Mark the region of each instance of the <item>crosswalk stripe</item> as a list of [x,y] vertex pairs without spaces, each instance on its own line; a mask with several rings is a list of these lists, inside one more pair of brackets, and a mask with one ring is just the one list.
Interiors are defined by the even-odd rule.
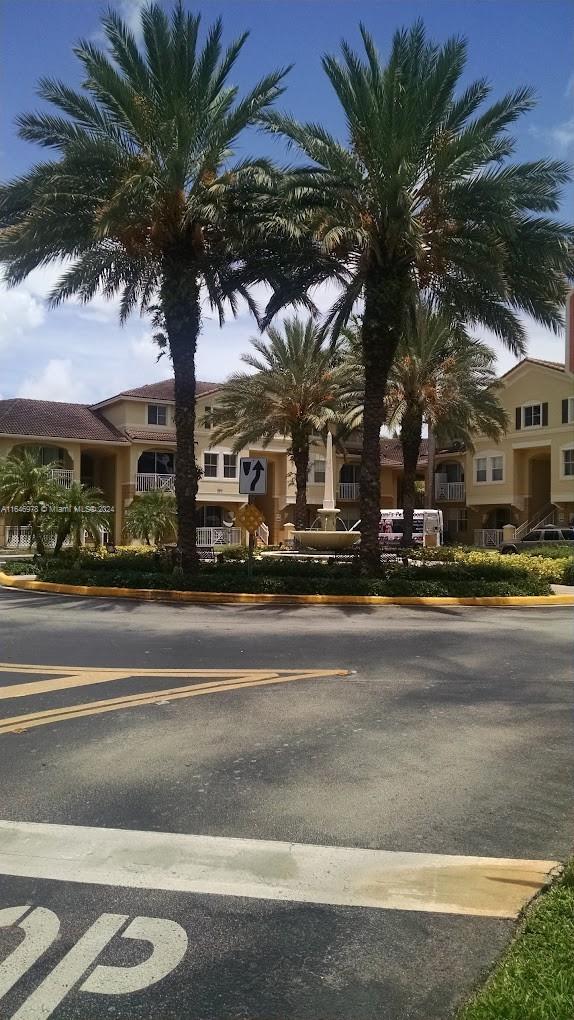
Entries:
[[512,918],[547,881],[557,862],[549,860],[527,860],[430,854],[314,845],[273,841],[23,822],[0,820],[0,873],[11,876],[118,887],[346,906]]

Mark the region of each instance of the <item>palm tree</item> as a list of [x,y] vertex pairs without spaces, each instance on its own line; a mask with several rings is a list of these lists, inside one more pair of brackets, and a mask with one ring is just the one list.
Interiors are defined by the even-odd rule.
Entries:
[[463,327],[455,328],[449,320],[433,313],[422,304],[417,310],[414,325],[407,332],[400,344],[390,372],[386,400],[386,418],[390,426],[398,425],[403,455],[403,508],[404,514],[403,545],[408,546],[412,543],[416,472],[424,422],[439,442],[462,441],[468,448],[473,449],[473,435],[479,432],[498,442],[508,425],[508,417],[498,397],[501,386],[495,375],[495,354],[487,345],[469,336]]
[[[568,277],[574,276],[573,228],[559,223],[550,215],[558,209],[560,186],[570,178],[567,164],[558,161],[510,162],[515,143],[507,129],[534,104],[532,91],[522,87],[481,110],[491,91],[484,78],[459,91],[466,64],[466,42],[454,37],[440,47],[428,41],[422,22],[395,34],[387,63],[382,63],[370,34],[361,26],[364,56],[342,43],[342,59],[325,55],[322,64],[344,112],[348,133],[345,145],[316,123],[298,124],[292,117],[273,112],[264,115],[270,131],[282,134],[312,161],[293,175],[285,215],[300,231],[308,230],[339,262],[349,276],[326,321],[336,332],[347,320],[357,302],[363,301],[361,342],[365,381],[361,491],[361,555],[364,569],[379,565],[379,446],[387,379],[401,337],[420,291],[447,317],[488,327],[516,354],[525,351],[525,329],[519,313],[525,311],[541,324],[557,331],[561,324]],[[280,304],[279,292],[267,308],[270,316]]]
[[194,454],[195,400],[195,349],[200,330],[203,297],[223,321],[226,301],[234,313],[240,297],[256,310],[248,289],[251,283],[282,276],[277,246],[271,250],[268,202],[277,173],[267,160],[247,159],[232,162],[233,147],[242,130],[254,123],[280,93],[284,70],[267,74],[241,99],[228,79],[247,37],[246,32],[222,50],[222,21],[213,23],[201,48],[198,44],[200,17],[187,14],[178,0],[170,20],[157,3],[142,10],[143,48],[139,48],[126,23],[112,10],[102,20],[107,50],[83,40],[74,48],[84,73],[79,92],[56,80],[41,78],[38,94],[56,110],[19,116],[19,136],[56,151],[55,159],[39,163],[0,190],[0,259],[6,263],[8,284],[17,285],[37,266],[64,259],[72,260],[50,296],[54,306],[75,295],[87,302],[100,290],[109,298],[120,292],[122,321],[137,307],[159,306],[174,369],[177,443],[176,493],[182,565],[189,570],[197,564],[195,529],[198,470]]
[[50,467],[42,465],[38,450],[21,449],[13,451],[5,460],[0,461],[0,502],[11,519],[28,522],[31,530],[32,541],[40,555],[44,555],[52,527],[49,509],[59,497],[62,490],[53,483]]
[[155,490],[136,497],[127,509],[125,516],[125,529],[129,536],[144,542],[148,545],[160,543],[176,533],[177,525],[177,517],[175,500],[172,495],[159,490]]
[[71,537],[74,549],[81,548],[84,531],[90,536],[97,547],[101,541],[101,532],[111,530],[110,511],[100,489],[88,487],[78,482],[73,482],[70,487],[64,489],[60,487],[52,512],[48,514],[48,526],[55,535],[54,555],[58,554],[66,540]]
[[312,435],[323,432],[343,416],[342,391],[344,369],[336,346],[327,346],[313,318],[309,317],[306,322],[295,317],[285,319],[281,330],[269,326],[266,339],[255,338],[250,341],[255,353],[244,354],[241,359],[254,370],[254,374],[242,372],[232,375],[223,388],[216,407],[210,412],[214,430],[212,443],[233,440],[233,449],[237,452],[257,442],[267,446],[279,434],[290,439],[289,452],[294,464],[296,483],[295,524],[300,529],[307,527],[307,509],[306,492]]

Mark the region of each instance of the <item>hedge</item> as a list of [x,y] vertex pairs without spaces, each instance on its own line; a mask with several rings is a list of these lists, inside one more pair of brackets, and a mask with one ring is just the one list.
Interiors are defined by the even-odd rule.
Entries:
[[209,592],[244,592],[278,594],[378,595],[395,596],[420,596],[545,595],[551,593],[550,584],[543,578],[509,570],[506,574],[499,570],[486,578],[476,569],[441,566],[392,569],[379,577],[362,577],[349,571],[345,573],[286,574],[255,572],[250,579],[244,568],[237,566],[233,569],[216,567],[203,568],[196,576],[186,576],[177,571],[170,572],[127,570],[92,571],[59,565],[55,562],[44,566],[39,575],[43,580],[67,584],[135,588],[148,588],[204,591]]

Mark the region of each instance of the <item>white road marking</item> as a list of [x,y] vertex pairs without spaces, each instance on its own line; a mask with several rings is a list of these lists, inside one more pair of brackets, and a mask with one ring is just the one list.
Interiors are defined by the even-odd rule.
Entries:
[[102,914],[28,998],[13,1016],[13,1020],[46,1020],[53,1012],[128,919],[127,915]]
[[[181,926],[172,920],[152,917],[136,917],[121,934],[121,937],[152,943],[152,953],[141,963],[127,967],[106,965],[97,965],[79,988],[80,992],[102,995],[122,995],[140,991],[160,981],[175,969],[184,957],[188,944],[187,934]],[[81,937],[13,1015],[13,1020],[47,1020],[130,918],[126,915],[114,914],[102,914]],[[16,926],[25,930],[25,938],[0,966],[0,1000],[40,958],[57,938],[60,925],[57,915],[45,908],[37,907],[22,921],[30,906],[0,909],[0,927]]]
[[0,821],[0,874],[110,886],[337,905],[513,918],[545,883],[558,862],[396,852],[269,841],[23,822]]
[[121,995],[138,991],[158,982],[174,970],[184,957],[188,944],[187,934],[181,926],[172,920],[148,917],[136,917],[121,935],[122,938],[149,941],[153,947],[152,955],[136,966],[126,967],[98,965],[81,986],[79,990],[109,995]]
[[[25,906],[0,909],[0,928],[16,926],[24,931],[25,937],[11,954],[0,965],[0,1000],[40,958],[56,939],[59,933],[60,923],[57,915],[47,908],[38,907],[30,912],[30,905]],[[28,916],[22,919],[26,913]]]

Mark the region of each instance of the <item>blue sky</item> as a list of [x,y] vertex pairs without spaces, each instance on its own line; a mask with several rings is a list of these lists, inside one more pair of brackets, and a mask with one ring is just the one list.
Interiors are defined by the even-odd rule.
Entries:
[[[358,45],[358,23],[364,21],[384,55],[394,30],[422,16],[430,35],[439,41],[452,34],[466,35],[469,43],[468,79],[485,76],[492,82],[494,96],[525,83],[535,88],[539,106],[516,127],[517,158],[530,159],[546,155],[574,160],[574,4],[567,0],[320,0],[211,0],[187,5],[202,12],[205,24],[221,13],[228,39],[249,28],[251,34],[236,69],[236,82],[247,89],[267,69],[294,64],[280,105],[302,119],[318,119],[342,137],[345,130],[338,106],[320,66],[321,53],[336,51],[342,37]],[[95,401],[117,390],[170,375],[167,359],[157,364],[146,321],[135,316],[124,329],[118,326],[116,305],[99,299],[88,306],[71,304],[55,311],[46,309],[44,298],[59,271],[49,268],[36,272],[18,289],[8,292],[0,286],[0,395]],[[17,138],[13,120],[19,112],[39,108],[34,86],[41,75],[58,77],[73,85],[79,82],[79,65],[71,49],[80,36],[97,40],[99,16],[105,5],[96,0],[3,0],[1,50],[3,100],[0,127],[1,174],[5,179],[24,170],[43,153]],[[246,312],[220,329],[207,310],[197,358],[199,378],[220,380],[239,365],[239,357],[256,329]],[[564,343],[532,323],[528,325],[531,354],[559,361]],[[283,157],[279,143],[255,132],[245,141],[251,150]],[[117,0],[115,4],[136,31],[141,0]],[[564,192],[563,218],[572,218],[573,187]],[[515,360],[502,350],[498,361],[503,371]],[[320,305],[327,306],[330,294],[320,295]]]

